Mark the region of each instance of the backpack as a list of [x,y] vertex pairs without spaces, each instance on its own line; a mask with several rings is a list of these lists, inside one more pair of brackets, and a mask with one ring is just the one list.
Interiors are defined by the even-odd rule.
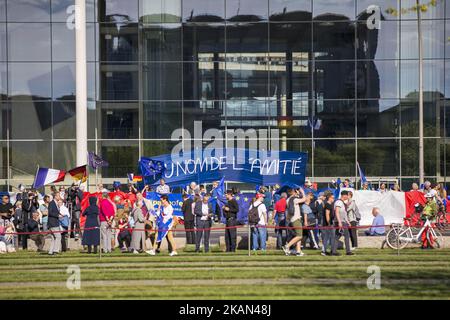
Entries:
[[287,213],[289,217],[290,217],[294,216],[295,212],[295,208],[294,201],[295,197],[290,197],[287,203]]
[[260,220],[258,207],[262,204],[262,203],[255,207],[252,203],[250,210],[249,208],[248,219],[249,224],[253,224],[254,225],[258,224]]

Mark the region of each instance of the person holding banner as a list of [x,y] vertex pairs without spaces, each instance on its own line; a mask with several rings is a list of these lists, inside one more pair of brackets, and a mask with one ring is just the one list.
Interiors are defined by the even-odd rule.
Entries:
[[226,225],[227,229],[225,229],[226,252],[235,252],[236,250],[237,234],[235,226],[237,226],[238,222],[237,219],[237,215],[239,211],[239,206],[233,195],[234,194],[233,190],[227,190],[226,194],[227,204],[223,208],[223,213],[226,219]]
[[200,246],[202,237],[204,234],[204,249],[205,253],[209,253],[209,244],[210,230],[212,223],[213,210],[211,202],[209,203],[210,196],[206,194],[203,196],[202,200],[195,203],[194,213],[196,221],[196,230],[197,228],[196,237],[196,247],[195,252],[200,252]]
[[156,255],[156,250],[157,244],[161,243],[163,239],[167,237],[168,242],[170,243],[171,251],[169,255],[172,256],[178,255],[175,242],[173,235],[172,229],[175,223],[175,219],[176,219],[173,215],[173,208],[170,203],[167,195],[163,195],[161,198],[161,206],[156,210],[158,230],[155,235],[155,242],[152,249],[146,252],[150,255]]

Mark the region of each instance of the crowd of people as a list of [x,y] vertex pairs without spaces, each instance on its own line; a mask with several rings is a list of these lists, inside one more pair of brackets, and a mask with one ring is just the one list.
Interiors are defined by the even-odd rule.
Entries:
[[[82,210],[83,188],[73,184],[67,191],[63,185],[58,190],[52,186],[51,194],[41,197],[37,191],[20,186],[13,205],[8,195],[4,195],[0,207],[0,252],[13,252],[21,246],[26,251],[29,238],[35,243],[38,251],[43,253],[46,240],[51,242],[47,254],[54,255],[68,250],[68,238],[80,239],[86,253],[98,253],[99,248],[106,254],[111,253],[117,246],[122,252],[155,254],[161,253],[161,242],[166,239],[170,256],[178,255],[173,230],[181,221],[173,214],[174,210],[169,200],[170,188],[162,178],[155,190],[160,196],[161,204],[155,207],[145,194],[154,189],[147,185],[140,191],[132,184],[128,184],[128,192],[121,191],[120,183],[113,183],[113,196],[101,183],[97,187],[97,194],[89,196],[87,209]],[[333,190],[318,193],[308,179],[303,187],[280,190],[280,186],[258,188],[248,210],[248,223],[251,229],[251,250],[266,251],[270,230],[274,229],[277,249],[281,250],[287,255],[303,256],[305,247],[321,251],[322,256],[337,256],[339,248],[345,249],[345,255],[353,255],[358,245],[358,227],[361,216],[353,196],[351,181],[347,179],[335,188],[342,189],[336,200]],[[240,191],[234,188],[226,191],[222,202],[217,201],[219,194],[219,182],[214,182],[209,192],[205,186],[192,182],[184,191],[181,209],[187,244],[195,245],[195,252],[210,252],[210,234],[213,223],[223,222],[225,226],[225,244],[227,252],[235,252],[237,248],[237,229],[243,222],[238,220],[239,203],[235,200]],[[427,201],[423,209],[424,215],[433,215],[448,202],[445,190],[440,184],[432,184],[427,181],[421,190],[416,183],[412,185],[412,190],[419,190],[425,194]],[[381,236],[385,234],[384,219],[378,207],[372,209],[373,220],[372,227],[365,231],[366,236]],[[159,231],[164,234],[158,237],[158,220],[168,229]],[[388,192],[385,184],[380,184],[378,192]],[[85,217],[84,229],[81,233],[80,220]],[[368,184],[362,184],[362,190],[368,189]],[[400,189],[393,186],[392,191]]]

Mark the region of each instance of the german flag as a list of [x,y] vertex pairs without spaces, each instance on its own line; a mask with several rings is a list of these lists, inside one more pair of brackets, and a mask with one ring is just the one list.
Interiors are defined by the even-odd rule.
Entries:
[[86,182],[87,178],[87,165],[85,165],[69,170],[68,172],[74,179],[77,182],[81,180],[81,184],[82,183]]

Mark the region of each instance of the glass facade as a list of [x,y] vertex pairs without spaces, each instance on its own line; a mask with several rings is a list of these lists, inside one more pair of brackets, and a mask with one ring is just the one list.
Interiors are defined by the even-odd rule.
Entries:
[[[139,157],[169,153],[176,142],[170,141],[173,130],[186,127],[193,135],[195,121],[202,121],[202,132],[214,127],[225,132],[232,129],[279,129],[281,149],[310,153],[308,176],[316,181],[325,183],[336,177],[357,177],[356,161],[360,164],[368,177],[399,179],[405,189],[414,180],[418,180],[418,104],[419,78],[417,13],[406,9],[415,6],[414,0],[87,0],[88,138],[89,149],[109,160],[111,167],[98,171],[104,182],[126,178],[126,173],[135,172]],[[32,182],[37,165],[67,169],[75,164],[75,38],[72,7],[75,0],[0,0],[0,186]],[[437,0],[422,16],[424,58],[425,176],[435,181],[447,182],[450,168],[450,107],[448,97],[450,91],[450,4]],[[371,26],[373,14],[368,8],[377,5],[380,11],[379,29]]]

